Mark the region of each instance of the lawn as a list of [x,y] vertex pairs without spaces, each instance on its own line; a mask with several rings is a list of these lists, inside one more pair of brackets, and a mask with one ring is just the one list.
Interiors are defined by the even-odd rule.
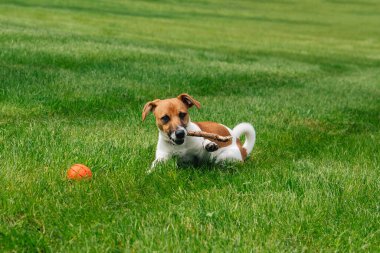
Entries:
[[[0,252],[209,252],[285,252],[336,252],[380,251],[380,4],[377,0],[271,1],[105,1],[83,0],[58,1],[36,0],[2,0],[0,4]],[[256,146],[246,163],[222,167],[208,164],[198,167],[180,168],[173,159],[161,165],[151,174],[144,173],[154,159],[157,131],[152,115],[141,123],[141,112],[145,103],[156,98],[174,97],[183,92],[189,93],[202,104],[202,108],[190,110],[192,121],[216,121],[232,127],[241,122],[251,122],[257,130]],[[94,175],[91,181],[73,182],[66,180],[66,171],[74,162],[90,166]]]

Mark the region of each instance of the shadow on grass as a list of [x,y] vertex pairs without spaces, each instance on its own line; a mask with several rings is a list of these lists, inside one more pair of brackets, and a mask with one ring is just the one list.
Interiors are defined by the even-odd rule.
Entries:
[[346,134],[355,134],[368,133],[372,133],[380,131],[380,103],[374,108],[369,108],[365,109],[361,108],[344,108],[342,112],[345,117],[340,124],[340,128],[343,129]]
[[207,12],[203,13],[192,11],[180,12],[170,9],[170,11],[156,10],[152,11],[147,8],[143,11],[135,10],[128,10],[128,8],[110,8],[104,5],[99,8],[91,6],[80,6],[79,4],[73,5],[74,4],[64,6],[55,4],[39,4],[35,3],[31,4],[18,1],[12,1],[11,4],[28,8],[41,8],[53,10],[62,10],[74,12],[82,12],[90,14],[99,14],[103,15],[107,14],[124,16],[148,18],[165,19],[170,19],[203,18],[208,19],[212,18],[226,20],[224,19],[233,20],[239,20],[259,22],[264,22],[290,25],[313,26],[327,26],[330,24],[320,21],[300,20],[296,20],[281,18],[271,18],[263,16],[247,16],[228,14],[217,14],[211,10]]
[[[178,94],[185,91],[197,96],[201,96],[212,93],[216,96],[231,95],[271,96],[274,90],[282,88],[293,89],[303,88],[308,79],[303,74],[291,74],[270,72],[238,73],[231,71],[224,71],[210,67],[206,71],[177,67],[179,72],[163,72],[159,64],[151,66],[150,71],[146,73],[144,65],[145,58],[137,59],[137,58],[114,61],[108,58],[105,63],[99,59],[89,65],[86,60],[71,67],[75,73],[69,75],[59,70],[62,65],[71,66],[70,62],[65,62],[66,56],[60,60],[58,55],[58,59],[52,60],[48,70],[43,67],[31,69],[30,64],[26,62],[15,65],[3,66],[0,77],[1,98],[26,107],[43,106],[45,112],[51,115],[74,116],[93,116],[110,117],[132,111],[140,112],[141,108],[145,102],[157,98],[164,98],[168,96],[168,86],[171,94]],[[85,84],[78,87],[75,82],[77,75],[90,75],[88,80]],[[107,71],[111,72],[108,76],[118,72],[117,76],[111,80],[107,79]],[[130,88],[127,83],[137,83]],[[90,74],[93,71],[98,71],[97,75]]]
[[[343,111],[340,118],[321,120],[304,119],[297,122],[290,122],[288,127],[276,132],[272,132],[270,136],[264,136],[265,140],[259,138],[256,146],[261,146],[260,148],[266,151],[260,154],[258,164],[267,163],[275,165],[279,165],[287,161],[290,162],[302,159],[321,159],[326,158],[339,159],[339,154],[343,153],[347,156],[346,161],[355,160],[361,155],[358,152],[358,145],[367,145],[370,151],[372,143],[362,139],[364,135],[380,131],[379,125],[380,121],[380,117],[379,110],[373,109],[364,110],[362,109],[348,109]],[[352,145],[355,139],[359,140],[356,145]]]
[[212,161],[200,162],[200,161],[193,163],[184,163],[176,159],[177,165],[177,169],[185,171],[189,171],[189,170],[193,171],[195,170],[201,172],[215,172],[229,174],[233,174],[237,173],[243,168],[244,164],[243,162],[238,162],[228,161],[221,163],[216,163]]
[[274,51],[260,50],[252,52],[246,52],[243,50],[241,50],[241,54],[257,55],[257,57],[270,57],[281,58],[297,62],[319,65],[322,71],[330,73],[341,73],[351,71],[353,66],[356,66],[361,68],[376,67],[380,67],[380,60],[376,59],[371,60],[365,57],[349,56],[338,55],[334,56],[314,55],[290,52],[280,51]]

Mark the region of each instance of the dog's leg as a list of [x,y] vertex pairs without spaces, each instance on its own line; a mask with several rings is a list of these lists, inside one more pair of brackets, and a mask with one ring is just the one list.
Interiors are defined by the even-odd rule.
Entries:
[[170,158],[170,154],[162,152],[161,152],[158,150],[157,149],[155,159],[152,163],[150,168],[148,169],[146,173],[149,174],[153,172],[158,163],[164,162],[166,161]]
[[206,151],[211,152],[213,152],[219,149],[219,148],[218,144],[207,139],[204,139],[203,143],[202,144]]

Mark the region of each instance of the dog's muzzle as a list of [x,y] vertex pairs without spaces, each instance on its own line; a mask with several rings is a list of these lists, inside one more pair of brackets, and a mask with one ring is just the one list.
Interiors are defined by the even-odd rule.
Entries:
[[184,127],[178,127],[176,131],[175,131],[169,136],[171,141],[174,143],[172,144],[180,145],[184,143],[186,135],[186,131]]

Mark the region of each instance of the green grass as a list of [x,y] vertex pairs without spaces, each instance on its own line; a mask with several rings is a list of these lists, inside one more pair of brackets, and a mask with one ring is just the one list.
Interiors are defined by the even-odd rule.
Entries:
[[[380,250],[380,6],[379,1],[193,1],[81,1],[3,0],[0,4],[0,251],[31,252],[131,252],[277,251],[372,252]],[[174,160],[161,166],[151,176],[144,173],[154,158],[157,133],[153,117],[141,124],[141,109],[147,101],[175,96],[183,92],[189,93],[202,103],[202,109],[190,111],[193,121],[213,120],[232,127],[243,121],[254,123],[257,133],[256,147],[246,163],[225,168],[209,165],[191,168],[177,168]],[[94,180],[82,182],[68,182],[65,177],[66,170],[74,163],[83,163],[92,168]]]

